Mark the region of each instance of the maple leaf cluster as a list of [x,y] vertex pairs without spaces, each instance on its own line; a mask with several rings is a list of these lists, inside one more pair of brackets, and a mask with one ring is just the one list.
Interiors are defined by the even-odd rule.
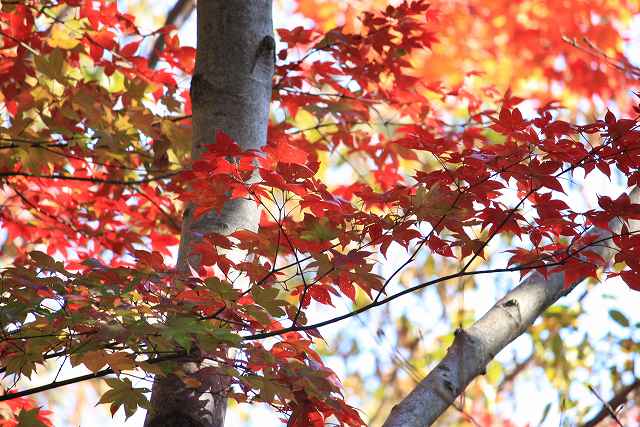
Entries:
[[[344,401],[339,381],[314,349],[314,340],[322,338],[320,327],[345,319],[419,289],[472,273],[490,243],[501,237],[518,238],[522,246],[509,248],[512,255],[504,271],[563,272],[567,287],[586,277],[595,277],[606,263],[591,247],[612,240],[619,249],[614,260],[626,266],[609,274],[619,276],[634,290],[640,289],[639,239],[626,224],[640,218],[640,207],[628,195],[600,197],[597,208],[581,211],[566,203],[567,181],[576,173],[615,175],[626,189],[640,182],[638,118],[618,118],[609,112],[603,119],[578,126],[562,119],[558,102],[543,103],[524,115],[523,100],[511,94],[428,78],[415,58],[435,50],[443,28],[440,16],[426,1],[408,1],[361,15],[357,32],[345,25],[326,30],[301,28],[277,30],[281,43],[273,86],[273,111],[266,147],[245,152],[221,130],[211,135],[207,149],[195,162],[190,160],[191,112],[189,93],[178,81],[193,71],[195,49],[182,46],[172,27],[142,35],[131,15],[118,11],[116,2],[73,0],[50,2],[30,1],[3,4],[0,14],[0,91],[4,107],[0,141],[7,154],[0,159],[2,222],[7,267],[2,274],[0,362],[4,373],[29,377],[48,360],[66,358],[100,376],[116,373],[101,401],[129,415],[148,404],[144,388],[136,388],[125,375],[137,369],[155,375],[177,373],[190,388],[209,390],[215,373],[229,378],[228,396],[240,402],[266,402],[288,417],[289,425],[320,426],[331,420],[354,427],[364,424],[357,410]],[[205,235],[192,249],[201,266],[186,273],[168,265],[179,238],[182,207],[193,204],[195,217],[222,210],[233,199],[249,200],[261,209],[260,229]],[[393,278],[422,252],[461,262],[460,271],[392,293]],[[140,44],[152,36],[164,37],[163,69],[150,69]],[[333,307],[336,299],[347,297],[354,311],[339,315],[329,308],[327,319],[313,324],[307,317],[310,307]],[[194,375],[181,372],[177,360],[195,354],[217,363]],[[406,253],[406,263],[387,278],[377,273],[390,253]],[[451,105],[465,106],[464,118]],[[595,227],[607,233],[588,234]]]

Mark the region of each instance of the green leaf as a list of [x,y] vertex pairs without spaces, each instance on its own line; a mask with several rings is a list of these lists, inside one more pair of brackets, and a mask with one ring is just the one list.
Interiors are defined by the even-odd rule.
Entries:
[[300,238],[304,240],[310,241],[314,241],[325,242],[330,241],[336,238],[338,234],[337,230],[330,224],[329,220],[325,217],[321,217],[316,221],[313,222],[311,227],[307,229],[300,234]]
[[254,305],[248,305],[242,308],[246,313],[248,315],[252,317],[257,321],[263,324],[268,324],[270,320],[269,316],[266,311],[262,308],[258,306]]
[[66,271],[62,262],[58,262],[53,258],[47,254],[40,251],[31,251],[29,254],[30,258],[35,261],[38,267],[44,268],[51,271],[55,271],[60,273],[67,274],[68,272]]
[[547,405],[545,405],[542,416],[538,424],[538,425],[542,425],[542,424],[546,419],[550,411],[551,407],[551,403],[547,403]]
[[629,327],[630,323],[626,316],[621,312],[617,310],[613,309],[609,311],[609,315],[613,320],[619,324],[624,327]]
[[48,425],[42,422],[39,416],[40,410],[39,408],[29,409],[31,410],[23,409],[21,410],[16,419],[18,423],[16,427],[48,427]]
[[36,371],[36,363],[42,363],[44,359],[41,353],[23,352],[21,353],[17,353],[15,356],[7,358],[4,365],[6,374],[13,374],[24,375],[28,378],[30,378],[32,373]]
[[45,75],[62,83],[65,81],[63,69],[64,67],[64,57],[60,49],[53,49],[49,55],[40,55],[34,57],[34,62],[38,71]]
[[209,289],[216,293],[224,300],[233,302],[237,300],[240,296],[240,291],[233,288],[233,285],[226,281],[222,281],[215,277],[210,277],[205,280],[205,286]]
[[162,333],[163,336],[174,341],[188,352],[191,350],[193,342],[193,335],[197,334],[202,328],[204,322],[200,322],[193,318],[183,317],[174,317],[169,319]]
[[50,268],[55,265],[55,260],[50,256],[43,252],[39,251],[31,251],[29,254],[30,258],[37,263],[39,267]]
[[212,333],[212,336],[217,340],[235,345],[239,345],[242,341],[242,337],[234,333],[227,329],[223,328],[215,328]]
[[271,287],[263,287],[257,286],[252,289],[252,296],[257,304],[267,310],[267,312],[273,316],[283,316],[285,313],[281,306],[287,305],[287,302],[276,298],[279,292],[277,288]]
[[132,383],[128,378],[118,379],[106,379],[105,382],[112,388],[102,395],[98,403],[103,404],[110,403],[110,411],[113,417],[118,410],[123,405],[125,414],[127,419],[135,413],[139,407],[144,408],[148,408],[149,400],[143,395],[151,390],[144,388],[134,388]]

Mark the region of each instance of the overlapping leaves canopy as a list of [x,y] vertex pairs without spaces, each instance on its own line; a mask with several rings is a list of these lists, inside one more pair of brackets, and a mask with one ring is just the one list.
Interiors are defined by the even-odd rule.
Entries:
[[[98,376],[117,374],[101,401],[129,414],[146,405],[145,388],[136,388],[125,375],[136,369],[150,375],[174,371],[176,359],[195,352],[218,363],[183,381],[194,388],[205,387],[213,372],[231,377],[228,395],[238,401],[266,402],[300,425],[322,425],[331,415],[343,425],[363,425],[361,415],[344,400],[338,379],[313,349],[322,327],[389,302],[402,295],[461,276],[509,271],[564,272],[567,283],[593,276],[607,263],[589,248],[598,243],[584,237],[593,226],[606,227],[612,219],[640,220],[640,208],[627,197],[600,196],[598,208],[580,212],[562,199],[574,174],[616,176],[626,188],[638,184],[640,173],[637,113],[624,90],[638,74],[622,54],[622,30],[631,18],[625,5],[589,1],[589,7],[555,1],[536,8],[528,2],[429,3],[415,0],[362,12],[358,2],[346,5],[300,1],[300,11],[316,21],[316,28],[279,29],[278,61],[273,82],[273,113],[267,146],[261,151],[242,151],[224,132],[211,132],[212,146],[198,161],[190,162],[190,105],[187,81],[194,67],[195,49],[181,45],[173,27],[142,34],[134,17],[118,9],[116,2],[75,0],[54,2],[30,0],[2,3],[0,34],[1,151],[3,254],[0,357],[3,373],[29,377],[49,359],[82,365]],[[187,201],[196,205],[196,216],[238,197],[249,198],[262,207],[260,230],[206,236],[196,249],[203,267],[186,276],[175,272],[170,261],[179,240],[181,210]],[[460,262],[458,270],[391,294],[388,286],[402,269],[424,251]],[[639,237],[625,229],[611,239],[620,249],[614,260],[624,267],[608,273],[640,290]],[[578,95],[618,101],[619,113],[575,124],[562,113],[562,105],[575,106]],[[517,237],[509,264],[498,270],[482,269],[487,245],[500,236]],[[406,263],[383,278],[378,271],[393,244],[405,247]],[[150,68],[143,48],[155,37],[165,38],[159,69]],[[354,311],[338,316],[332,307],[340,297],[353,301]],[[325,320],[315,324],[306,319],[309,308],[324,306]],[[468,31],[475,35],[471,42],[455,41]],[[523,110],[521,94],[533,98]],[[326,181],[328,170],[340,178]]]

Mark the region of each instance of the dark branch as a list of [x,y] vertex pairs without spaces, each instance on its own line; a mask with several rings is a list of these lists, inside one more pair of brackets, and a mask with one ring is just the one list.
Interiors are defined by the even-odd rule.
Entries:
[[[243,341],[257,340],[280,335],[295,331],[305,331],[325,326],[355,316],[372,308],[383,305],[399,297],[434,284],[465,276],[536,269],[542,267],[546,268],[562,264],[569,258],[588,248],[604,241],[612,239],[613,235],[595,241],[577,250],[561,260],[553,263],[476,271],[472,272],[464,271],[441,277],[403,290],[384,299],[369,304],[361,308],[337,317],[332,318],[325,321],[309,325],[285,328],[279,330],[251,335],[243,337]],[[0,402],[31,395],[44,391],[87,380],[103,377],[114,373],[113,369],[109,368],[94,373],[76,377],[21,391],[0,396]],[[618,407],[625,399],[627,394],[640,385],[640,380],[636,380],[633,384],[620,391],[610,402],[611,407],[616,403]],[[179,359],[185,357],[184,352],[171,355],[158,357],[144,362],[152,364]],[[606,409],[602,409],[606,412],[605,416],[611,413]],[[597,424],[585,424],[584,426],[593,426]]]
[[129,186],[142,184],[169,178],[181,173],[179,171],[153,177],[147,177],[135,180],[104,179],[91,177],[81,177],[70,175],[56,174],[48,175],[36,174],[24,172],[0,172],[0,178],[5,177],[23,177],[44,179],[77,181],[90,182],[98,184],[108,184]]
[[92,379],[103,377],[115,372],[110,368],[108,368],[94,373],[72,378],[65,380],[51,383],[41,386],[27,389],[17,392],[4,394],[0,396],[0,402],[10,400],[35,394],[67,385]]
[[604,404],[600,411],[591,419],[582,425],[582,427],[594,427],[610,415],[619,422],[615,413],[616,408],[625,403],[629,394],[637,388],[640,387],[640,379],[635,379],[634,382],[624,387],[615,394],[614,397],[607,402],[603,402]]
[[501,382],[497,387],[497,393],[499,393],[512,384],[519,375],[526,370],[526,369],[534,359],[535,354],[533,351],[525,360],[517,364],[510,372],[506,374]]
[[273,331],[249,335],[242,338],[246,341],[258,340],[270,337],[282,335],[289,332],[296,332],[312,330],[332,324],[358,315],[371,309],[385,304],[402,296],[433,285],[454,279],[469,276],[521,271],[529,271],[542,268],[546,269],[553,267],[564,265],[570,258],[574,258],[581,252],[618,236],[636,234],[639,232],[630,232],[622,234],[614,234],[594,241],[574,251],[557,261],[546,263],[542,259],[536,264],[532,263],[513,267],[497,268],[493,269],[470,271],[460,271],[425,282],[419,284],[409,288],[404,289],[386,298],[368,304],[358,309],[324,321],[308,325],[285,328]]
[[[45,391],[80,382],[92,379],[103,377],[115,373],[111,367],[103,370],[93,373],[71,378],[61,381],[56,381],[45,385],[27,389],[17,392],[0,395],[0,402],[6,401],[39,393]],[[175,360],[185,357],[185,353],[178,353],[172,355],[159,357],[152,359],[146,360],[145,363],[153,364]]]

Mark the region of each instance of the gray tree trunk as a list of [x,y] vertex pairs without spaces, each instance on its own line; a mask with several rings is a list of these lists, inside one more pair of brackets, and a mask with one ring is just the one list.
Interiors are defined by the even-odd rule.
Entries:
[[[262,147],[266,141],[275,57],[273,36],[271,0],[202,0],[197,2],[197,54],[195,70],[191,85],[191,93],[193,108],[193,138],[192,157],[197,159],[208,144],[215,143],[215,130],[221,130],[228,134],[244,149]],[[185,387],[175,375],[157,379],[153,387],[151,401],[144,427],[223,427],[226,409],[225,382],[222,378],[217,378],[217,390],[193,390]],[[189,256],[193,244],[205,234],[213,232],[227,234],[241,228],[256,230],[260,215],[254,203],[238,199],[226,203],[220,215],[210,211],[195,222],[192,217],[193,206],[187,207],[183,224],[177,267],[179,271],[187,271],[189,265],[198,268],[199,258]],[[198,363],[185,363],[182,368],[188,372],[198,371]]]
[[[549,274],[547,280],[540,273],[534,272],[496,303],[485,315],[469,328],[458,330],[455,338],[445,357],[416,387],[410,394],[392,409],[383,427],[422,427],[431,425],[457,398],[474,378],[485,373],[486,366],[499,352],[524,332],[547,308],[569,292],[584,278],[578,281],[568,288],[564,288],[564,277],[562,273]],[[614,254],[613,242],[609,240],[593,247],[593,251],[609,261]],[[591,234],[600,239],[610,236],[610,232],[596,228]],[[638,203],[640,192],[636,188],[631,195],[633,202]],[[640,227],[639,221],[632,221],[630,231],[638,231]],[[612,229],[620,230],[621,224],[615,219]]]

